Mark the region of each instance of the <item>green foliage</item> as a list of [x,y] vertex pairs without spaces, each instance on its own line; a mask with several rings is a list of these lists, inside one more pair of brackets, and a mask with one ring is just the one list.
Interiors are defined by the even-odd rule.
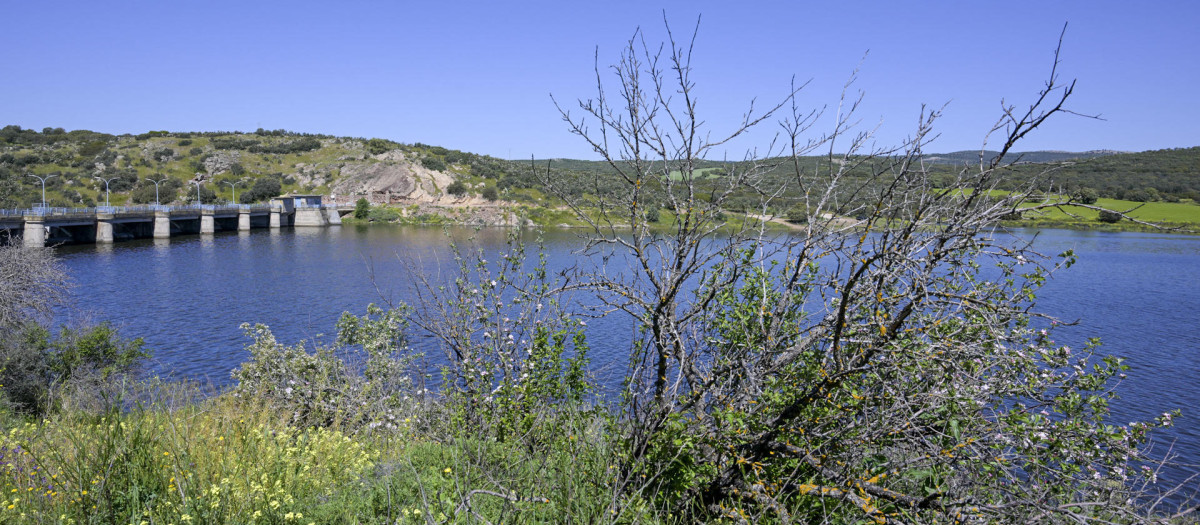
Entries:
[[808,220],[808,210],[804,207],[798,206],[788,210],[785,217],[788,222],[796,224],[805,224]]
[[294,154],[316,150],[321,148],[321,142],[317,138],[311,137],[304,137],[296,140],[280,143],[260,145],[257,144],[251,145],[246,148],[249,152],[267,154]]
[[1099,211],[1098,219],[1100,222],[1107,223],[1116,223],[1121,221],[1123,217],[1120,213],[1115,212],[1106,210]]
[[1162,200],[1158,191],[1151,187],[1143,187],[1143,188],[1126,191],[1123,198],[1138,202],[1154,202]]
[[215,191],[205,186],[200,186],[198,192],[201,204],[216,204],[219,200],[218,196]]
[[105,141],[97,140],[86,143],[80,146],[78,150],[78,154],[83,157],[93,157],[104,151],[108,147],[108,143]]
[[275,177],[268,176],[256,179],[251,187],[239,196],[239,202],[245,204],[266,201],[274,197],[279,196],[282,192],[282,185],[279,179]]
[[[136,204],[155,203],[156,187],[154,183],[148,180],[142,179],[130,194],[131,201]],[[183,187],[183,183],[177,179],[168,178],[169,179],[160,182],[157,187],[157,194],[160,203],[171,203],[177,198],[179,190]]]
[[1099,198],[1099,194],[1095,189],[1088,187],[1083,187],[1076,193],[1076,197],[1079,202],[1083,204],[1095,204]]
[[234,137],[217,137],[210,140],[210,145],[214,148],[220,150],[247,150],[260,144],[260,140],[248,139],[242,139]]
[[400,212],[393,208],[386,206],[378,206],[376,207],[371,207],[368,214],[368,220],[375,222],[391,222],[400,218],[401,216]]
[[370,212],[370,204],[366,198],[359,198],[356,202],[353,215],[355,219],[367,219]]
[[399,147],[399,145],[391,141],[378,138],[372,138],[365,143],[366,147],[369,153],[373,155],[378,155]]
[[4,340],[0,342],[0,384],[2,384],[3,402],[7,409],[28,413],[38,413],[43,411],[47,404],[47,394],[52,381],[48,368],[48,359],[51,352],[50,332],[41,325],[30,323],[19,328],[4,330]]
[[494,201],[499,198],[497,190],[494,186],[487,186],[482,190],[481,195],[483,198],[489,201]]
[[[337,516],[337,506],[324,503],[332,493],[351,494],[363,490],[374,465],[369,448],[336,430],[300,429],[279,424],[261,405],[233,403],[228,398],[179,407],[166,402],[155,403],[152,408],[96,414],[74,410],[35,424],[24,424],[0,436],[0,489],[0,521],[7,523],[33,523],[49,515],[63,523],[194,523],[217,524],[343,522],[323,519],[322,514]],[[361,512],[367,506],[359,503],[354,510]]]
[[649,205],[644,213],[645,220],[650,223],[658,223],[660,219],[660,207],[654,204]]
[[447,167],[444,161],[439,158],[431,156],[425,156],[420,161],[421,165],[426,168],[435,171],[445,171]]
[[468,191],[466,186],[462,181],[456,180],[446,187],[446,191],[451,195],[460,196],[464,195]]
[[48,370],[54,380],[66,382],[84,373],[96,373],[103,380],[116,373],[128,372],[150,355],[144,348],[144,342],[141,338],[125,339],[120,337],[118,331],[105,321],[98,325],[77,329],[62,327],[57,339],[53,342],[48,359]]
[[5,401],[8,405],[25,412],[44,413],[49,407],[49,392],[52,387],[71,383],[105,381],[117,374],[126,374],[134,371],[149,354],[141,338],[125,339],[107,322],[97,325],[78,328],[62,327],[56,337],[51,337],[51,332],[39,324],[28,324],[16,332],[16,336],[0,344],[0,378],[3,382]]
[[163,149],[157,150],[152,153],[151,156],[156,162],[163,162],[169,160],[174,157],[175,151],[169,148],[165,148]]
[[[290,423],[301,426],[327,426],[336,424],[349,429],[393,428],[412,403],[411,396],[412,382],[407,372],[413,356],[406,345],[404,331],[407,325],[404,308],[385,311],[371,304],[366,316],[359,318],[346,313],[339,319],[337,344],[333,346],[317,346],[311,354],[302,343],[292,346],[279,344],[267,326],[242,324],[242,328],[254,342],[246,347],[252,357],[231,374],[236,383],[232,393],[242,398],[267,400],[279,411],[288,414]],[[360,371],[341,357],[353,347],[359,347],[366,354],[365,367]]]
[[565,429],[581,424],[581,420],[602,419],[606,413],[586,406],[593,385],[586,374],[589,348],[586,337],[586,324],[561,309],[556,297],[549,293],[554,284],[547,270],[544,256],[532,263],[515,232],[510,235],[507,249],[492,263],[478,250],[465,251],[452,244],[460,268],[452,285],[432,290],[437,302],[419,311],[415,322],[435,335],[445,345],[447,365],[443,368],[443,394],[447,399],[452,416],[449,432],[459,432],[468,428],[471,435],[506,442],[515,440],[536,449],[571,440]]
[[[1054,182],[1058,187],[1095,189],[1100,197],[1148,202],[1169,195],[1179,198],[1187,198],[1194,194],[1200,195],[1200,178],[1195,177],[1195,167],[1200,159],[1200,147],[1193,147],[1107,155],[1068,163],[1024,164],[1014,166],[1001,187],[1012,188],[1048,168],[1054,167]],[[1158,195],[1151,194],[1146,189],[1153,189]],[[958,169],[947,166],[939,169]]]

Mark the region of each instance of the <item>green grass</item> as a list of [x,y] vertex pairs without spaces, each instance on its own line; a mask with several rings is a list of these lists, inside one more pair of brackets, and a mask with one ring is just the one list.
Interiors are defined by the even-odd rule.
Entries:
[[[699,168],[694,170],[694,179],[700,179],[713,178],[724,172],[724,168],[714,167],[710,168]],[[679,181],[683,179],[683,174],[678,170],[672,170],[669,174],[669,178],[674,181]]]
[[[1128,211],[1128,215],[1139,220],[1151,222],[1162,222],[1178,224],[1184,223],[1200,225],[1200,205],[1182,202],[1178,203],[1158,202],[1142,203],[1122,200],[1101,198],[1094,205],[1117,211],[1124,212]],[[1034,220],[1041,219],[1056,221],[1066,221],[1073,220],[1098,221],[1098,211],[1076,206],[1066,206],[1061,209],[1049,209],[1028,213],[1027,217]],[[1075,214],[1078,218],[1070,216]]]
[[[414,414],[389,431],[346,433],[336,428],[295,428],[264,404],[227,395],[179,406],[158,403],[124,412],[96,412],[70,407],[36,421],[9,417],[0,428],[0,523],[147,523],[206,524],[377,523],[478,522],[480,518],[499,523],[593,522],[610,517],[614,450],[602,435],[577,427],[555,443],[536,448],[469,437],[425,423],[440,420],[436,411]],[[646,522],[646,516],[626,517],[626,521]],[[515,501],[496,494],[516,495]]]
[[[1111,210],[1126,213],[1129,217],[1141,221],[1160,224],[1165,227],[1192,230],[1200,229],[1200,205],[1186,200],[1179,202],[1142,202],[1105,198],[1101,198],[1093,205]],[[1098,220],[1099,211],[1079,206],[1064,206],[1060,208],[1051,208],[1025,212],[1021,221],[1008,221],[1009,225],[1049,228],[1079,228],[1115,231],[1154,231],[1154,227],[1127,220],[1123,220],[1116,223],[1104,223]],[[988,195],[995,197],[1007,197],[1011,192],[1000,190],[991,190]],[[1021,207],[1031,207],[1041,203],[1038,201],[1026,201]]]

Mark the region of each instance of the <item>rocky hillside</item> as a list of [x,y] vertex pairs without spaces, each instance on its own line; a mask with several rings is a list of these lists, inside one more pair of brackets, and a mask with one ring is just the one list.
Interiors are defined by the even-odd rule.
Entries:
[[[559,182],[558,189],[574,194],[607,195],[624,190],[609,165],[601,162],[561,159],[517,162],[422,144],[401,144],[386,140],[304,134],[279,130],[250,132],[151,132],[134,136],[49,128],[38,131],[9,126],[0,129],[0,208],[26,208],[41,202],[43,179],[48,206],[122,205],[195,202],[260,202],[284,193],[321,193],[346,203],[363,197],[376,204],[393,204],[423,216],[434,214],[456,222],[491,223],[508,216],[513,207],[524,206],[523,216],[541,216],[547,224],[559,224],[561,202],[544,194],[546,176]],[[1159,200],[1200,202],[1200,147],[1129,154],[1041,152],[1026,153],[1008,176],[1014,184],[1031,174],[1053,169],[1057,186],[1046,191],[1082,191],[1089,188],[1104,197],[1146,202]],[[929,155],[949,164],[930,163],[933,177],[953,178],[959,154]],[[747,194],[742,208],[738,195],[726,202],[734,212],[757,209],[757,194]],[[715,180],[732,164],[705,160],[698,165]],[[785,193],[777,200],[778,214],[786,213],[791,195]],[[463,209],[497,208],[482,214],[464,213]],[[812,158],[803,163],[819,167],[826,159]],[[650,201],[665,202],[661,195]],[[781,183],[791,175],[781,173]]]
[[364,197],[376,203],[430,204],[484,204],[504,196],[519,200],[532,198],[511,183],[499,184],[514,168],[511,162],[423,144],[407,145],[384,140],[335,137],[260,130],[254,133],[191,133],[153,132],[135,136],[47,128],[40,132],[9,126],[0,130],[0,208],[28,207],[40,202],[43,178],[48,206],[85,206],[104,205],[106,197],[113,206],[155,203],[157,189],[159,203],[193,202],[199,196],[204,202],[235,201],[246,203],[262,201],[285,192],[333,194],[339,201]]

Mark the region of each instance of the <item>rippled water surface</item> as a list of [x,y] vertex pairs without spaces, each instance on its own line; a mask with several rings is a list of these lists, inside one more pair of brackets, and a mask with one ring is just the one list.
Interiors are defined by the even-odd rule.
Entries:
[[[106,246],[69,246],[57,250],[74,280],[75,309],[118,324],[127,336],[142,336],[154,354],[153,373],[203,379],[219,385],[228,383],[230,371],[248,356],[239,325],[244,322],[269,324],[282,342],[292,342],[334,332],[334,321],[345,310],[361,315],[369,302],[410,299],[411,267],[430,274],[453,271],[444,231],[435,228],[348,226],[184,237],[162,240],[142,240]],[[1101,337],[1104,352],[1128,358],[1131,370],[1120,388],[1124,398],[1112,410],[1118,421],[1146,419],[1169,409],[1182,409],[1185,415],[1163,440],[1175,440],[1175,450],[1187,462],[1200,464],[1200,237],[1135,233],[1111,233],[1052,230],[1016,232],[1022,237],[1035,237],[1035,248],[1048,255],[1074,249],[1079,263],[1054,277],[1039,293],[1039,310],[1079,324],[1058,332],[1059,342],[1080,345],[1090,337]],[[620,363],[631,327],[627,319],[614,319],[592,324],[589,335],[594,363]],[[580,241],[571,232],[544,233],[551,267],[568,266]],[[501,250],[506,235],[498,229],[479,232],[480,244]]]

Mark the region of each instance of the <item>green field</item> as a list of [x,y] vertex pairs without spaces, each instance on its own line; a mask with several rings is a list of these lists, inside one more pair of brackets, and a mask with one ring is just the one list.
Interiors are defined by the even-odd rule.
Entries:
[[[1144,203],[1122,200],[1101,198],[1094,205],[1123,213],[1137,220],[1175,225],[1183,225],[1200,226],[1200,206],[1192,202],[1169,203],[1165,202],[1152,202]],[[1077,223],[1079,225],[1094,224],[1101,224],[1098,219],[1099,212],[1093,209],[1076,206],[1064,206],[1060,208],[1052,208],[1025,213],[1025,222]],[[1119,225],[1124,223],[1133,224],[1123,220]],[[1027,203],[1031,206],[1036,203]]]
[[[696,168],[693,173],[696,179],[702,179],[715,177],[724,172],[724,168],[716,167],[710,168]],[[683,174],[678,170],[672,170],[669,174],[670,179],[674,181],[678,181],[683,179]]]

